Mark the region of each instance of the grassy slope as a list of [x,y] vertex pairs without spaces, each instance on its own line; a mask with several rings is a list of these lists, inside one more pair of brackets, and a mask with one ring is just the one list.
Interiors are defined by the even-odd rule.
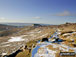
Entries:
[[[60,27],[58,28],[62,30],[62,32],[63,32],[75,30],[76,32],[76,25],[72,25],[70,26],[66,26]],[[30,54],[28,50],[24,50],[26,51],[20,53],[15,57],[31,57],[31,51]],[[28,48],[29,46],[32,47],[32,44],[36,44],[36,41],[30,41],[32,42],[28,42],[27,44]],[[60,34],[60,36],[61,36],[61,35]]]
[[[17,55],[16,57],[30,57],[31,56],[31,52],[28,51],[30,50],[24,49],[26,50],[22,52]],[[32,44],[36,45],[37,41],[31,41],[26,44],[28,48],[29,46],[32,50]]]

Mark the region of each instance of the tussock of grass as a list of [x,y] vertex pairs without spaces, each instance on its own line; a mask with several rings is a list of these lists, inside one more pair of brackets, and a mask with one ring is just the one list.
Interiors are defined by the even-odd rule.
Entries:
[[29,50],[25,50],[25,51],[19,53],[16,57],[30,57]]
[[[25,51],[19,53],[16,57],[31,57],[31,51],[30,53],[28,49],[25,49]],[[34,44],[35,46],[37,42],[36,40],[34,41],[34,40],[29,42],[25,44],[27,45],[27,47],[32,49],[32,45]]]

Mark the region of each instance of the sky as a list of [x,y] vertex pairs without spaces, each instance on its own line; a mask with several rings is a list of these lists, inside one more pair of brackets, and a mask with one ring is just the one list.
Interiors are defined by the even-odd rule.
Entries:
[[6,22],[11,23],[37,23],[52,24],[62,24],[67,22],[76,23],[76,0],[0,0],[0,23]]

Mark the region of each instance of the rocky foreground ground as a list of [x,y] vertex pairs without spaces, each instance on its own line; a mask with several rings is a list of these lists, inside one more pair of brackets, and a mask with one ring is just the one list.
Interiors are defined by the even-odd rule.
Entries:
[[9,54],[14,52],[22,46],[26,44],[28,42],[32,40],[38,39],[41,38],[48,36],[48,35],[51,31],[52,30],[46,27],[42,27],[40,28],[36,28],[27,32],[24,31],[26,30],[22,31],[25,33],[22,35],[17,35],[4,37],[0,37],[0,54],[4,54],[5,53]]
[[[48,51],[52,50],[57,51],[55,49],[59,50],[61,49],[57,47],[59,46],[65,50],[67,49],[67,46],[70,46],[74,48],[76,47],[75,44],[76,46],[76,24],[74,23],[75,24],[71,23],[68,23],[60,25],[44,26],[35,28],[28,31],[24,30],[26,29],[24,28],[18,32],[12,35],[8,36],[0,37],[0,55],[9,54],[13,53],[17,50],[22,46],[27,45],[25,44],[31,41],[39,41],[37,40],[41,39],[45,37],[49,37],[48,38],[57,30],[59,31],[59,38],[60,38],[62,39],[67,41],[63,42],[62,41],[62,45],[55,44],[51,44],[47,46],[45,46],[51,50]],[[23,55],[25,56],[21,55],[22,53],[18,55],[16,56],[19,57],[21,56],[26,57],[31,57],[29,56]],[[42,50],[43,52],[43,48],[38,49],[41,50],[37,52],[40,53],[42,52],[43,54]],[[71,51],[71,52],[75,50],[70,50],[72,49],[68,50]],[[51,39],[51,41],[54,41],[54,39]]]

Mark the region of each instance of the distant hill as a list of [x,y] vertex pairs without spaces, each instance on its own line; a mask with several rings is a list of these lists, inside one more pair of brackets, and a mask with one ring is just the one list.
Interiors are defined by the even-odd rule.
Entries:
[[3,24],[0,24],[0,37],[5,36],[7,36],[17,32],[18,31],[18,27],[16,26],[7,25]]
[[[2,23],[5,25],[17,26],[33,26],[31,25],[36,24],[38,23]],[[49,24],[38,24],[41,25],[43,26],[44,25],[51,25]]]
[[31,26],[33,24],[31,23],[6,23],[7,25],[18,26]]
[[0,31],[5,30],[14,29],[12,28],[17,28],[17,26],[6,25],[4,24],[0,24]]

